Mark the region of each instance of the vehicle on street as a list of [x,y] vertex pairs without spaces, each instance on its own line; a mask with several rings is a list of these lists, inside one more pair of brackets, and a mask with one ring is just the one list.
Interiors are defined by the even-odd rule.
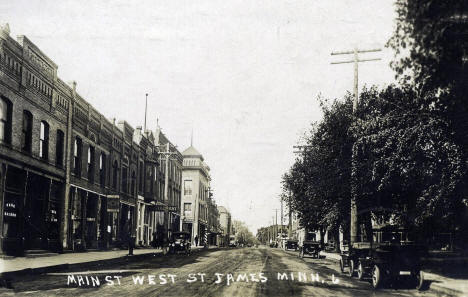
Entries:
[[423,288],[424,278],[421,268],[421,258],[427,250],[422,246],[408,240],[408,234],[403,229],[392,226],[387,226],[373,229],[374,241],[368,242],[359,242],[355,243],[349,248],[348,252],[342,253],[340,261],[340,268],[343,273],[348,266],[348,276],[354,276],[356,272],[359,280],[371,276],[372,285],[376,290],[385,284],[397,281],[409,281],[415,288],[419,289]]
[[316,241],[316,234],[313,232],[308,231],[304,229],[304,231],[300,233],[299,232],[298,243],[299,257],[303,258],[304,257],[309,255],[315,258],[319,258],[319,253],[321,249],[321,247],[320,242]]
[[234,235],[230,235],[229,247],[237,247],[237,246],[236,242],[235,237]]
[[180,232],[173,232],[170,240],[169,241],[169,253],[175,254],[178,253],[190,254],[191,250],[191,241],[190,243],[191,234],[188,232],[182,231]]
[[285,246],[285,250],[292,250],[296,251],[298,248],[298,240],[290,239],[286,241]]

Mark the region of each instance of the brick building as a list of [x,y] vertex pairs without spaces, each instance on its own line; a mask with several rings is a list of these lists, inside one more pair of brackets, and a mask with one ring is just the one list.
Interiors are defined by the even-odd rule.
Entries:
[[[23,35],[14,40],[10,35],[9,28],[6,24],[0,29],[0,253],[19,254],[36,250],[49,250],[54,251],[91,249],[125,245],[131,237],[137,237],[140,244],[147,245],[152,241],[152,234],[156,231],[160,206],[164,204],[163,195],[164,181],[159,159],[157,133],[142,131],[141,127],[133,128],[125,121],[108,120],[76,92],[76,82],[70,86],[57,77],[57,65]],[[179,170],[171,174],[170,206],[174,214],[180,213],[181,157],[179,152]]]

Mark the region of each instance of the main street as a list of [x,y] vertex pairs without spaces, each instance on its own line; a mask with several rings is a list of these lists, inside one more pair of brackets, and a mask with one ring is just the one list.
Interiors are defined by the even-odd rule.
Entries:
[[297,253],[264,247],[253,247],[202,251],[188,255],[179,255],[153,256],[141,261],[137,261],[124,265],[111,265],[94,269],[73,270],[34,276],[30,275],[22,278],[12,280],[10,289],[0,287],[0,296],[115,296],[119,295],[134,296],[377,296],[438,296],[431,290],[423,292],[405,288],[388,288],[375,292],[369,282],[350,278],[339,273],[337,263],[327,259],[298,258]]

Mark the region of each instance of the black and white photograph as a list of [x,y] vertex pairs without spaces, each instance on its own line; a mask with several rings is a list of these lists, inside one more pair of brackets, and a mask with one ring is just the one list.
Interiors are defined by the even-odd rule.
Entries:
[[295,296],[468,296],[468,2],[464,0],[4,0],[0,2],[0,296],[238,296],[242,297]]

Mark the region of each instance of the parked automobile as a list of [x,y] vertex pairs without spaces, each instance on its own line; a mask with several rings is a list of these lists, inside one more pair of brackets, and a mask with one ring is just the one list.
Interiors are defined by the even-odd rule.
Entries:
[[285,250],[292,250],[296,251],[298,248],[298,240],[294,240],[290,239],[291,240],[287,240],[285,246]]
[[185,254],[190,254],[191,250],[191,241],[190,243],[191,236],[189,232],[186,232],[183,231],[179,232],[173,232],[170,240],[169,241],[169,253],[173,253],[173,254],[182,252]]
[[304,241],[302,245],[302,246],[299,247],[299,255],[302,259],[303,258],[307,255],[309,255],[313,257],[314,258],[319,258],[319,253],[321,249],[320,243],[315,241]]
[[348,266],[348,275],[353,276],[356,271],[360,280],[370,275],[374,289],[380,288],[383,284],[398,281],[410,281],[415,288],[422,289],[424,281],[424,276],[421,270],[421,259],[426,251],[425,247],[408,240],[408,236],[404,230],[390,226],[386,227],[373,230],[375,242],[359,242],[355,243],[350,247],[348,252],[341,255],[340,266],[342,273]]

